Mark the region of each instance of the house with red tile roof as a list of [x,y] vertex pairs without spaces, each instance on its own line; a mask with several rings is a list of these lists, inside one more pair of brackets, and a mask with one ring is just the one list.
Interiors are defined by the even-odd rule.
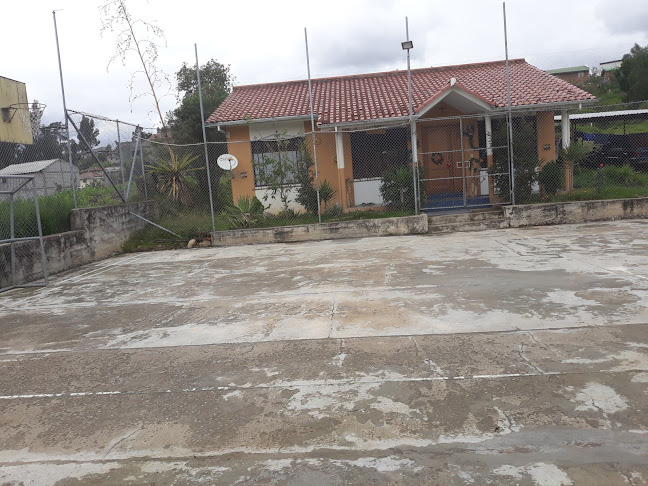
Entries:
[[[410,136],[407,70],[316,79],[312,79],[313,109],[316,124],[315,141],[319,181],[327,180],[336,191],[333,202],[347,211],[365,205],[382,203],[379,190],[381,173],[391,166],[411,164],[412,139],[416,140],[417,151],[423,174],[422,183],[426,194],[470,192],[469,196],[486,196],[492,201],[498,199],[491,184],[465,184],[466,168],[484,174],[493,161],[491,141],[491,122],[506,117],[509,97],[505,61],[480,63],[411,70],[414,131],[415,138]],[[239,164],[233,173],[232,188],[234,200],[241,196],[264,196],[266,189],[257,165],[278,150],[276,139],[296,140],[311,132],[308,80],[236,86],[230,95],[207,119],[207,125],[226,134],[229,153],[237,157]],[[564,113],[563,121],[568,123],[567,110],[595,100],[593,95],[520,59],[509,61],[511,110],[513,116],[532,118],[536,126],[538,160],[555,160],[555,138],[554,115],[556,111]],[[470,165],[482,158],[484,167]]]

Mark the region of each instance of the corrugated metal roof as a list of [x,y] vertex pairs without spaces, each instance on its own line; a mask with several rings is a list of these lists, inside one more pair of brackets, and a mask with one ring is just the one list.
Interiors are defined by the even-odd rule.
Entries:
[[40,172],[47,168],[52,164],[59,161],[61,159],[52,159],[48,160],[45,160],[29,162],[18,164],[11,165],[0,170],[0,175],[17,175],[30,174]]
[[[601,118],[607,118],[611,119],[616,118],[632,118],[634,117],[638,119],[646,118],[648,115],[648,109],[639,109],[635,110],[605,111],[602,112],[588,113],[569,114],[569,120],[585,120]],[[559,121],[561,118],[560,114],[553,117],[555,121]]]
[[[385,119],[408,116],[408,101],[407,70],[317,79],[312,81],[314,111],[321,125]],[[208,118],[206,122],[215,124],[250,120],[305,116],[310,114],[307,80],[235,87],[230,95]],[[507,104],[505,60],[485,63],[412,70],[412,86],[413,106],[422,108],[430,101],[445,91],[454,77],[459,85],[495,108],[504,108]],[[572,103],[582,101],[594,100],[595,96],[561,79],[551,75],[529,64],[523,59],[510,60],[512,106],[521,107],[548,104]]]
[[580,66],[579,66],[563,68],[548,70],[546,72],[553,75],[558,74],[565,74],[581,72],[585,71],[589,72],[589,67],[584,65]]

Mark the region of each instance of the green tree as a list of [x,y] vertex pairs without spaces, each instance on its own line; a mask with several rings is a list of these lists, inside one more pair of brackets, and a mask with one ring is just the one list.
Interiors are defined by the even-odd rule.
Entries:
[[[16,143],[0,142],[0,168],[15,164],[34,161],[61,158],[67,161],[67,150],[65,140],[65,130],[63,124],[59,122],[55,122],[48,125],[41,125],[37,133],[34,133],[33,140],[33,144],[20,144]],[[76,155],[73,151],[73,162]]]
[[[131,73],[130,84],[131,95],[130,99],[131,103],[140,96],[151,95],[161,124],[161,131],[168,140],[169,135],[165,119],[162,113],[158,91],[163,85],[168,84],[168,76],[158,65],[160,43],[166,44],[166,40],[163,30],[154,23],[140,18],[133,17],[127,7],[125,0],[108,0],[99,7],[101,19],[101,34],[108,31],[115,32],[115,52],[108,64],[108,69],[113,62],[120,60],[125,66],[127,58],[135,54],[141,67]],[[147,93],[134,93],[135,79],[142,73],[146,79],[149,88]],[[170,159],[174,159],[175,155],[171,147],[167,147]]]
[[[202,141],[202,124],[200,116],[200,108],[197,78],[195,68],[185,62],[176,73],[178,107],[167,114],[169,124],[174,140],[179,143],[193,143]],[[203,104],[205,116],[209,116],[223,101],[227,97],[231,90],[233,80],[229,65],[224,65],[212,59],[200,67],[201,86],[203,98]],[[222,134],[209,130],[208,135],[209,141],[222,141]]]
[[82,137],[86,141],[91,148],[92,148],[100,144],[98,137],[99,135],[99,130],[95,126],[94,118],[92,119],[83,115],[81,121],[79,125],[79,134],[77,135],[78,143],[85,151],[87,148],[83,142]]
[[635,44],[629,54],[624,55],[622,63],[617,73],[617,77],[620,88],[626,93],[626,101],[639,101],[648,99],[648,46],[644,47]]
[[[198,143],[203,142],[198,85],[195,66],[189,65],[185,62],[176,73],[178,107],[167,113],[168,125],[175,143]],[[231,90],[233,80],[229,65],[224,65],[211,58],[207,63],[200,66],[200,73],[204,112],[207,118],[223,101]],[[215,207],[221,208],[232,201],[229,196],[220,192],[221,187],[218,182],[225,172],[216,165],[216,160],[219,155],[226,153],[226,143],[209,145],[210,168],[209,177],[211,181]],[[195,173],[200,190],[203,194],[202,200],[206,202],[208,191],[208,174],[206,170]],[[198,148],[195,153],[194,167],[206,167],[206,161],[202,148]],[[225,142],[223,134],[214,130],[207,130],[207,139],[211,142]]]

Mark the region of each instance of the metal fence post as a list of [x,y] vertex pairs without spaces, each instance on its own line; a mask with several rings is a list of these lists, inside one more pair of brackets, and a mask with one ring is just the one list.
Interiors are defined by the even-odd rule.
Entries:
[[146,184],[145,169],[144,162],[143,145],[140,139],[139,149],[140,147],[140,158],[142,173],[142,184],[144,188],[144,193],[145,199],[148,199],[148,196]]
[[[412,151],[412,173],[413,181],[414,211],[417,215],[419,211],[419,196],[418,175],[418,153],[416,127],[413,111],[412,86],[410,56],[410,47],[407,48],[408,95],[409,122],[410,124]],[[409,38],[408,17],[405,17],[406,29],[406,41],[409,42]]]
[[122,187],[125,182],[125,178],[123,161],[121,147],[121,138],[120,133],[119,120],[116,120],[117,132],[117,147],[119,159],[121,176],[122,177],[121,181],[122,183]]
[[125,190],[125,202],[128,202],[129,199],[130,189],[133,177],[136,160],[140,142],[140,130],[137,126],[136,131],[137,135],[136,144],[134,151],[132,163],[129,176],[128,183]]
[[463,207],[466,208],[467,206],[467,193],[466,195],[467,189],[466,181],[465,164],[465,156],[463,138],[463,118],[459,117],[460,141],[461,158],[462,174],[462,180],[463,202]]
[[[62,67],[56,18],[56,11],[53,11],[53,16],[58,59],[63,108],[64,112],[66,133],[68,157],[71,167],[73,163],[71,148],[69,124],[68,122],[69,116],[66,105],[66,101],[63,78]],[[71,182],[74,204],[77,209],[76,184],[73,174],[71,169]]]
[[322,222],[319,181],[317,159],[316,140],[313,101],[309,55],[308,44],[307,29],[304,27],[306,55],[308,76],[309,101],[310,105],[311,129],[315,175],[318,215],[318,223]]
[[198,87],[200,108],[203,139],[207,174],[208,190],[210,206],[212,227],[212,231],[215,232],[215,221],[212,190],[210,167],[206,133],[201,84],[199,66],[197,47],[197,44],[194,44],[196,61],[196,70]]
[[40,248],[41,256],[41,266],[43,274],[44,285],[47,285],[48,281],[48,276],[47,261],[45,252],[44,245],[41,222],[39,208],[37,191],[36,186],[35,179],[32,179],[32,185],[35,207],[36,216],[38,232]]
[[509,145],[509,161],[510,179],[509,179],[511,203],[515,206],[515,170],[514,161],[513,140],[511,94],[510,68],[509,63],[507,34],[506,13],[506,6],[504,1],[503,4],[504,31],[505,43],[505,50],[506,60],[505,65],[506,73],[507,95],[507,103],[508,131],[507,133]]
[[12,281],[12,285],[16,287],[16,272],[15,249],[15,244],[14,240],[15,236],[14,215],[14,194],[10,192],[9,196],[10,206],[10,243],[11,263]]

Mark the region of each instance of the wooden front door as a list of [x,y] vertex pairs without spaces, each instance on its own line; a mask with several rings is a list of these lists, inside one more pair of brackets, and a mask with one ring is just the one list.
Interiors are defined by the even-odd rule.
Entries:
[[426,181],[425,187],[427,196],[454,193],[463,193],[463,185],[461,164],[457,165],[461,160],[461,141],[459,124],[454,125],[435,125],[423,126],[421,130],[422,138],[422,146],[424,154],[422,157],[424,177]]

